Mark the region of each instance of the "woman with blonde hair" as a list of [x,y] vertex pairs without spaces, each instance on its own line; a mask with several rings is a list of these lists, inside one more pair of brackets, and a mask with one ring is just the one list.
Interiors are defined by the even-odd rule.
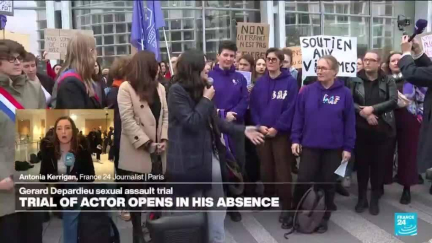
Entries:
[[91,76],[94,74],[94,67],[97,55],[95,39],[91,36],[78,33],[70,40],[67,49],[66,59],[62,66],[58,79],[56,81],[53,92],[53,101],[52,106],[58,109],[91,109],[100,108],[99,98],[95,91]]

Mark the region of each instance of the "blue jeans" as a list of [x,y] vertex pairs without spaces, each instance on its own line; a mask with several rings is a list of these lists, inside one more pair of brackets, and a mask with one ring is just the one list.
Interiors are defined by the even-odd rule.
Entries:
[[78,221],[80,213],[81,212],[63,212],[63,243],[77,243],[78,237]]

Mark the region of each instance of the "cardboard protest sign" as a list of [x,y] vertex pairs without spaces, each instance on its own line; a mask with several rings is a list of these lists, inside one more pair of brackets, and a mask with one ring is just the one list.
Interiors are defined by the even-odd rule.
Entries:
[[307,76],[316,76],[316,69],[318,60],[325,55],[332,55],[337,59],[340,65],[338,76],[347,77],[355,77],[357,74],[357,37],[326,36],[320,35],[322,36],[300,37],[302,57],[302,77],[303,81]]
[[301,47],[299,46],[294,46],[292,47],[287,47],[285,48],[289,49],[293,52],[293,56],[292,65],[294,68],[298,69],[302,68],[302,56]]
[[265,57],[265,53],[268,48],[269,42],[269,24],[257,23],[250,23],[238,22],[237,25],[237,35],[236,42],[239,53],[240,52],[243,54],[249,54],[255,58],[255,60],[261,57]]
[[432,34],[430,34],[421,37],[421,41],[422,43],[423,49],[426,55],[431,58],[432,56]]
[[45,51],[48,52],[46,59],[64,59],[67,51],[67,46],[70,40],[73,36],[79,32],[83,34],[89,35],[93,36],[93,30],[86,30],[64,29],[45,29]]

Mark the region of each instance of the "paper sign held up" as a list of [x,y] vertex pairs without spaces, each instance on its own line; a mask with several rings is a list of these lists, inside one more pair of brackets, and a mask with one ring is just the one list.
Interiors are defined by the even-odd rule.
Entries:
[[45,29],[45,51],[48,52],[46,59],[64,59],[67,52],[67,46],[70,40],[75,34],[79,32],[83,34],[93,36],[93,30],[82,30],[68,29],[70,30],[62,29]]
[[237,22],[237,32],[236,43],[239,51],[243,54],[250,54],[256,59],[260,57],[265,57],[265,53],[268,48],[269,42],[269,24],[255,23],[251,23]]

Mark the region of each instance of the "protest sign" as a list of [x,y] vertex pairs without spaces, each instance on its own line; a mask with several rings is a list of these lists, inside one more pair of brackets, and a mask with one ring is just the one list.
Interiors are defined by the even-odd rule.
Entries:
[[236,43],[239,51],[243,54],[249,54],[254,57],[255,60],[261,57],[265,57],[266,50],[269,48],[269,24],[257,23],[250,23],[238,22],[237,25],[237,34]]
[[355,77],[357,74],[357,37],[326,36],[320,35],[322,36],[300,37],[302,57],[302,81],[308,76],[316,76],[316,69],[318,60],[325,55],[332,55],[337,59],[340,65],[338,76],[347,77]]
[[293,54],[292,66],[297,69],[303,68],[302,67],[302,56],[301,47],[299,46],[295,46],[291,47],[286,47],[286,48],[291,50]]
[[422,44],[424,52],[427,56],[431,58],[432,56],[432,34],[430,34],[428,35],[422,36],[421,39]]
[[14,6],[13,1],[0,1],[0,14],[3,15],[10,16],[14,16]]
[[247,71],[235,71],[242,74],[245,78],[247,82],[247,86],[249,87],[251,85],[252,81],[252,73]]
[[64,29],[45,29],[45,51],[48,53],[46,57],[48,59],[64,59],[67,51],[67,46],[70,40],[73,36],[79,32],[83,34],[89,35],[93,36],[93,30],[86,30]]

